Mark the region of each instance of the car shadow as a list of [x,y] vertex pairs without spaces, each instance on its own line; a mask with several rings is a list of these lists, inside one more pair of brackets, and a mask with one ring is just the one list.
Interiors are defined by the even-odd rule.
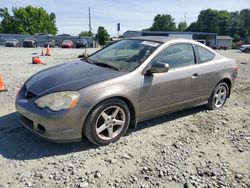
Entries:
[[21,124],[18,119],[18,113],[14,112],[0,117],[0,155],[8,159],[25,160],[35,159],[52,156],[63,155],[68,153],[82,151],[87,150],[91,148],[93,149],[98,147],[91,143],[86,139],[83,140],[83,142],[69,143],[55,143],[44,140],[33,134],[24,127]]
[[169,122],[179,118],[187,116],[198,113],[199,112],[205,111],[208,109],[204,106],[198,106],[200,107],[196,107],[183,110],[172,113],[171,113],[154,118],[138,123],[137,128],[133,130],[129,129],[128,134],[128,135],[133,132],[136,131],[137,131],[151,127],[155,126],[160,124]]
[[[32,133],[22,126],[18,119],[18,112],[14,112],[0,117],[0,153],[3,157],[8,159],[23,160],[28,160],[37,159],[45,157],[55,156],[78,152],[98,148],[98,147],[91,143],[84,137],[83,142],[69,143],[56,143],[50,142],[40,138]],[[166,115],[155,118],[139,123],[136,129],[129,129],[126,135],[129,136],[130,133],[151,127],[159,124],[168,122],[178,118],[190,115],[206,110],[204,107],[197,107],[185,110],[184,110]]]

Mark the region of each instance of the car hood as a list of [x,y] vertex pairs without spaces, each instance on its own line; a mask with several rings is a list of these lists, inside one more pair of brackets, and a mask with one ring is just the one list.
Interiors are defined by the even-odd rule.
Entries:
[[110,68],[97,66],[80,60],[68,63],[67,63],[46,69],[34,75],[29,79],[27,81],[25,85],[28,90],[34,94],[39,96],[54,92],[74,90],[78,90],[89,85],[106,80],[126,74],[126,72],[118,71]]

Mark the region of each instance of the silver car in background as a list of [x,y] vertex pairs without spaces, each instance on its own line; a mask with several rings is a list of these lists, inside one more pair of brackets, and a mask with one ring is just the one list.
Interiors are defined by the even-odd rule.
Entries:
[[250,44],[246,45],[248,44],[244,45],[240,45],[242,46],[238,49],[242,52],[245,52],[250,53]]
[[232,90],[238,71],[235,60],[224,57],[206,46],[192,40],[176,39],[165,37],[138,37],[122,40],[103,49],[82,60],[64,64],[44,70],[34,75],[25,82],[16,98],[16,108],[20,115],[20,120],[26,128],[38,135],[53,141],[59,142],[80,141],[84,135],[93,143],[99,145],[105,145],[117,140],[126,133],[128,127],[136,127],[138,122],[172,112],[200,105],[205,105],[210,109],[218,109],[224,105]]

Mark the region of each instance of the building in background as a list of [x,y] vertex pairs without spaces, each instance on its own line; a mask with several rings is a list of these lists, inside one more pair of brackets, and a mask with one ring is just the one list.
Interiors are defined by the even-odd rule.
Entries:
[[225,48],[228,49],[232,49],[232,46],[233,38],[229,36],[216,36],[216,40],[210,40],[212,41],[210,42],[215,44],[215,48],[221,49]]
[[181,38],[192,39],[198,41],[211,47],[214,46],[215,46],[215,44],[217,33],[213,33],[197,32],[182,32],[164,31],[126,31],[123,35],[124,38],[128,38],[142,36],[163,36],[175,38]]

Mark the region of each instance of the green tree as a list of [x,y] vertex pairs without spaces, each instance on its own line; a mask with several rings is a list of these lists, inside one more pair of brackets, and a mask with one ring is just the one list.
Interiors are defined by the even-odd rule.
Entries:
[[147,30],[156,31],[175,31],[176,29],[176,25],[174,21],[174,17],[173,19],[172,16],[168,14],[161,14],[163,15],[159,14],[155,16],[154,21],[152,27],[151,27]]
[[221,35],[229,35],[230,25],[230,13],[227,11],[221,10],[223,11],[217,11],[217,15],[219,22],[219,30],[218,34]]
[[250,37],[250,9],[242,9],[239,14],[240,21],[239,22],[240,29],[239,30],[239,34],[241,37],[242,38],[245,40]]
[[180,22],[178,25],[178,31],[184,32],[185,30],[186,32],[187,26],[186,22]]
[[10,15],[7,8],[0,8],[0,17],[2,17],[2,20],[0,24],[2,29],[3,34],[4,33],[27,34],[46,33],[55,35],[57,32],[57,28],[55,24],[56,15],[53,13],[48,14],[43,8],[40,8],[29,6],[26,7],[22,7],[18,8],[14,7],[12,9],[13,15]]
[[186,31],[188,31],[199,32],[200,30],[200,26],[197,22],[193,22],[188,26],[190,27],[187,27]]
[[92,36],[92,33],[89,31],[82,31],[79,35],[79,36],[90,37]]
[[210,9],[206,9],[208,10],[202,10],[199,15],[198,18],[197,22],[192,23],[188,28],[187,30],[190,31],[211,32],[214,32],[220,34],[220,35],[224,35],[228,34],[230,18],[230,13],[227,11],[221,11]]
[[217,10],[208,9],[206,10],[202,10],[199,15],[198,18],[197,23],[200,28],[200,31],[205,32],[213,32],[218,33],[219,31],[219,22],[220,20],[218,19]]
[[231,12],[230,15],[229,33],[230,36],[235,37],[233,38],[237,41],[240,40],[240,37],[238,33],[239,32],[240,22],[240,16],[238,11],[234,12]]
[[2,33],[16,33],[16,29],[14,23],[15,23],[14,21],[14,17],[10,15],[7,8],[0,8],[0,17],[2,17],[3,18],[0,24],[1,26]]
[[98,36],[100,46],[101,45],[105,45],[105,41],[108,41],[109,39],[109,35],[107,31],[104,27],[100,26],[99,26],[97,34]]

